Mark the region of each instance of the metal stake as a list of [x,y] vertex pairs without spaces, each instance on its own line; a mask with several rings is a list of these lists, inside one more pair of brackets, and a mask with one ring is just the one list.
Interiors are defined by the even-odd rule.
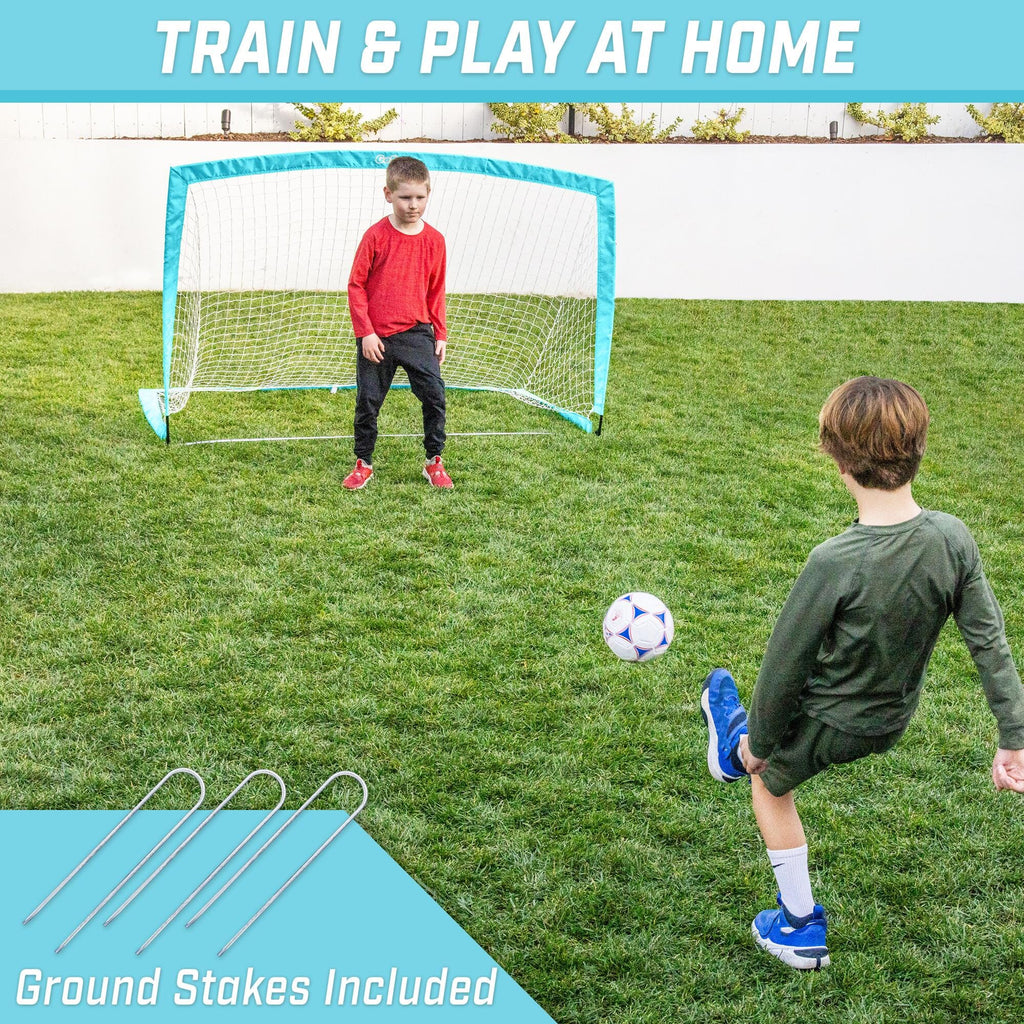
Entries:
[[[136,951],[136,955],[141,955],[148,947],[181,913],[209,883],[242,849],[264,826],[269,819],[281,808],[286,798],[286,788],[282,779],[273,771],[261,769],[251,773],[239,785],[199,827],[200,829],[253,778],[260,774],[272,776],[279,784],[281,792],[280,798],[274,808],[266,815],[261,820],[179,905],[168,918],[164,921]],[[108,923],[122,908],[118,909],[104,924]]]
[[361,787],[363,795],[362,800],[358,807],[284,883],[228,942],[218,953],[218,957],[223,956],[231,947],[259,918],[299,876],[334,840],[358,815],[364,808],[368,800],[368,791],[365,781],[355,773],[348,771],[339,771],[329,777],[292,816],[261,850],[265,848],[282,831],[334,780],[343,776],[355,779]]
[[199,774],[189,769],[175,769],[165,779],[176,773],[188,773],[200,782],[200,798],[171,830],[166,833],[132,869],[103,899],[64,940],[55,951],[58,955],[79,933],[145,865],[171,837],[176,832],[185,824],[200,807],[205,797],[205,784]]
[[[48,905],[64,888],[114,836],[173,776],[183,773],[191,775],[199,781],[202,793],[205,797],[205,786],[202,779],[196,772],[186,768],[177,768],[166,774],[93,849],[51,892],[22,922],[26,925]],[[166,841],[170,833],[161,842]]]

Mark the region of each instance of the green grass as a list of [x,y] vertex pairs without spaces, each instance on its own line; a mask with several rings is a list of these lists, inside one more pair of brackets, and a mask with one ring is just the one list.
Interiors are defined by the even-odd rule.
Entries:
[[[446,456],[457,490],[432,493],[420,476],[422,452],[416,439],[382,439],[370,488],[350,495],[338,486],[352,459],[349,441],[165,447],[148,431],[134,389],[159,383],[159,298],[151,294],[0,296],[0,577],[4,582],[0,637],[0,807],[126,808],[171,766],[191,765],[221,794],[257,765],[281,771],[296,803],[335,768],[357,769],[371,785],[363,826],[562,1024],[771,1021],[1016,1021],[1024,1010],[1024,802],[993,791],[987,775],[996,735],[967,653],[952,627],[941,637],[920,711],[897,751],[811,781],[798,800],[810,836],[816,897],[831,910],[832,969],[801,977],[754,949],[748,922],[775,894],[743,784],[725,788],[707,777],[697,694],[707,668],[727,663],[748,695],[773,621],[810,547],[847,526],[854,510],[832,466],[814,450],[817,412],[832,386],[859,372],[902,377],[922,389],[932,409],[931,439],[915,494],[922,504],[961,515],[975,531],[1018,654],[1024,638],[1024,307],[1003,305],[620,301],[604,436],[589,437],[557,417],[490,394],[452,393],[449,430],[550,430],[546,437],[451,439]],[[172,423],[174,438],[351,433],[352,394],[198,395]],[[617,662],[601,641],[600,620],[611,599],[632,588],[658,593],[676,615],[676,641],[663,659],[640,667]],[[416,432],[417,403],[405,392],[390,395],[381,420],[384,433]]]

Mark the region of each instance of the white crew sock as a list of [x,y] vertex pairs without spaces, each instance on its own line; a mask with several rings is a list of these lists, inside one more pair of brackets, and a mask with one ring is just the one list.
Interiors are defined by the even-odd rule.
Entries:
[[802,917],[813,913],[814,904],[809,877],[808,858],[808,848],[806,844],[800,847],[781,851],[767,850],[768,855],[773,868],[783,904],[791,916]]

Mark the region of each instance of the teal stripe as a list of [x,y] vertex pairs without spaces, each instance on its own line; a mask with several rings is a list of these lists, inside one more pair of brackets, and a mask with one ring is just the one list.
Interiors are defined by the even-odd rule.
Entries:
[[616,241],[615,236],[615,211],[614,186],[609,180],[596,194],[598,209],[597,225],[598,239],[597,308],[595,334],[594,403],[593,412],[603,416],[609,368],[614,317]]
[[189,182],[180,172],[180,168],[172,167],[169,174],[165,235],[162,317],[163,359],[163,382],[166,414],[169,415],[169,401],[171,362],[173,350],[174,330],[178,285],[179,263],[188,186]]
[[430,170],[472,173],[528,181],[560,187],[595,195],[612,184],[608,180],[565,170],[516,162],[453,154],[396,149],[392,150],[319,150],[268,154],[183,165],[173,168],[188,184],[225,178],[265,173],[277,173],[295,170],[327,168],[384,169],[391,159],[398,156],[410,156],[422,160]]

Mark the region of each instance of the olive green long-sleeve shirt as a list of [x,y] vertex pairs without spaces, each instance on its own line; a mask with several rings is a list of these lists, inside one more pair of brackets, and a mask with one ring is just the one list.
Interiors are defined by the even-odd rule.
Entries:
[[999,747],[1006,749],[1024,749],[1024,690],[1008,647],[1001,610],[984,574],[978,548],[966,525],[951,515],[925,510],[909,521],[891,526],[867,526],[857,523],[813,549],[777,620],[759,672],[749,712],[749,747],[754,756],[768,758],[797,711],[856,736],[902,732],[917,707],[927,665],[944,622],[952,614],[979,672],[986,699],[999,727]]

